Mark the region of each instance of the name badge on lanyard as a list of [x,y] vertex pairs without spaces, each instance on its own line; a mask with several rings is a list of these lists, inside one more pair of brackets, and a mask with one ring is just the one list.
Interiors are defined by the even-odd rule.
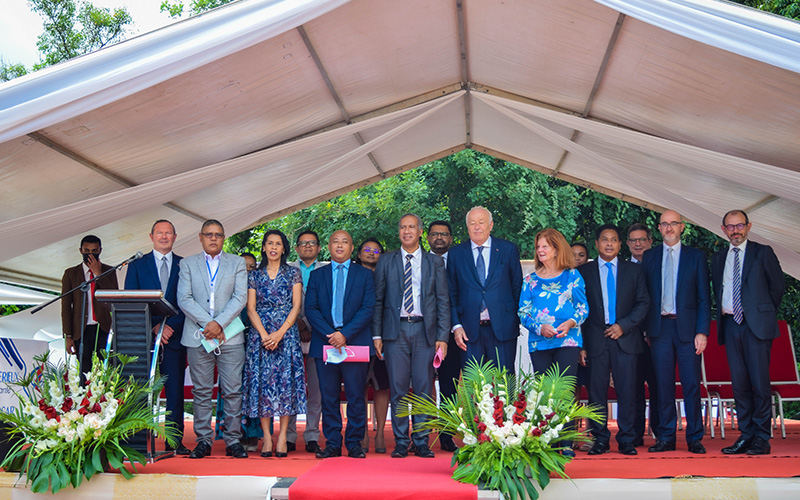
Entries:
[[221,264],[221,259],[217,266],[212,276],[210,265],[208,259],[206,262],[209,276],[210,285],[209,311],[213,318],[215,307],[215,280]]

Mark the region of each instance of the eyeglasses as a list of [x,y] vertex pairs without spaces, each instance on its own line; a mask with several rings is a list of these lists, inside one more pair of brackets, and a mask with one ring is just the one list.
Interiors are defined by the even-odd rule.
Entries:
[[205,233],[201,233],[202,236],[208,239],[223,239],[225,234],[213,232],[207,232]]
[[445,237],[449,237],[451,233],[447,232],[432,232],[428,235],[434,238]]
[[675,228],[682,224],[684,224],[680,221],[665,222],[661,222],[658,224],[661,228],[666,229],[666,228],[672,226],[670,227]]
[[736,224],[729,224],[724,226],[727,231],[730,232],[734,231],[734,229],[740,231],[744,229],[747,225],[748,224],[743,223],[740,223]]
[[380,255],[381,254],[381,250],[377,248],[365,247],[362,250],[366,253],[371,253],[376,255]]
[[318,245],[318,242],[314,241],[303,241],[297,243],[297,247],[313,247]]
[[649,238],[631,238],[633,239],[628,239],[628,242],[632,244],[643,244],[649,241]]

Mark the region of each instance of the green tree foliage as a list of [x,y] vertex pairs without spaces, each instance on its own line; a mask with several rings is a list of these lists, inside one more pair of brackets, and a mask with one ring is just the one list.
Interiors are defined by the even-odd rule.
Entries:
[[[191,16],[199,14],[220,6],[230,3],[235,0],[190,0],[188,7],[188,15]],[[160,12],[167,12],[171,18],[179,18],[183,16],[186,6],[183,0],[178,0],[172,3],[168,0],[164,0],[160,6]]]
[[22,64],[6,64],[4,61],[0,60],[0,82],[12,80],[13,79],[24,75],[28,73],[27,68]]
[[785,17],[797,20],[800,20],[800,0],[732,0],[733,2],[750,7]]
[[38,38],[37,46],[42,56],[42,61],[34,66],[34,70],[55,64],[101,48],[124,39],[127,27],[134,22],[125,8],[112,9],[93,6],[91,2],[80,0],[29,0],[32,9],[43,17],[44,21],[43,25],[44,31]]

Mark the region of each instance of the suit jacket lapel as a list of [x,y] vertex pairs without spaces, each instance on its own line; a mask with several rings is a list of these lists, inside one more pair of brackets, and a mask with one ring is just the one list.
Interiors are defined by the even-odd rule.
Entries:
[[591,294],[594,304],[590,306],[590,310],[595,309],[593,310],[604,311],[602,291],[602,286],[600,280],[600,275],[599,268],[601,259],[598,258],[595,262],[597,264],[589,267],[590,271],[589,275],[586,277],[591,279],[592,287],[598,292],[595,294]]
[[753,265],[753,263],[757,256],[755,255],[759,250],[757,246],[752,242],[748,241],[748,247],[745,252],[744,258],[744,262],[742,264],[742,270],[741,279],[743,284],[749,272]]
[[148,272],[150,273],[155,283],[160,283],[160,278],[159,271],[156,266],[155,259],[153,251],[152,251],[144,255],[143,259],[145,259],[144,263]]
[[429,254],[423,250],[421,256],[421,273],[420,280],[421,278],[420,289],[420,308],[424,302],[425,296],[425,286],[421,285],[424,283],[428,283],[433,277],[432,267],[433,265],[431,261],[432,260]]
[[496,272],[500,265],[500,250],[496,246],[496,239],[492,239],[492,246],[490,250],[491,253],[488,270],[486,278],[487,283],[491,279],[494,273]]

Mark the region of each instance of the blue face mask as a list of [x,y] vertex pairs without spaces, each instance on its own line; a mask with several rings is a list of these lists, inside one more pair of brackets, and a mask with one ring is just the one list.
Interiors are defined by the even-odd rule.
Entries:
[[344,362],[348,357],[348,355],[345,346],[337,350],[335,349],[329,349],[327,352],[327,359],[326,363],[330,363],[337,364]]

